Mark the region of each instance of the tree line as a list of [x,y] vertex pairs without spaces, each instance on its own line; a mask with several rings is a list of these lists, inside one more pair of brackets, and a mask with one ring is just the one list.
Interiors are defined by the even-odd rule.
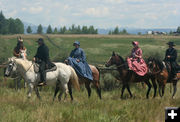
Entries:
[[5,16],[4,17],[2,10],[0,13],[0,34],[23,34],[24,32],[24,25],[20,19],[18,18],[14,19],[12,18],[6,19]]
[[[98,34],[98,30],[93,27],[95,26],[88,26],[90,27],[86,26],[82,26],[82,28],[80,25],[76,26],[73,24],[72,26],[68,28],[65,26],[59,28],[59,30],[56,26],[53,30],[51,26],[52,25],[49,25],[46,31],[47,34]],[[43,26],[40,24],[37,29],[37,32],[35,33],[42,34],[43,32]],[[28,26],[27,31],[26,29],[27,33],[32,33],[32,30],[30,26]]]
[[109,33],[107,34],[112,35],[122,35],[120,34],[124,35],[122,34],[127,34],[129,33],[125,30],[127,29],[122,29],[124,30],[120,31],[118,26],[116,26],[114,30],[109,31]]

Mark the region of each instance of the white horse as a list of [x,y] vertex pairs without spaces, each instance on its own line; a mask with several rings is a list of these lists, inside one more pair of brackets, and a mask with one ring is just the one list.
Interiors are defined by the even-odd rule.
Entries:
[[[56,63],[54,64],[58,67],[57,68],[55,71],[47,72],[46,79],[47,85],[56,86],[56,88],[53,100],[55,99],[57,92],[61,87],[62,92],[59,96],[60,99],[62,95],[64,93],[65,93],[65,97],[67,96],[68,90],[71,97],[71,100],[73,100],[72,93],[71,85],[73,84],[75,88],[79,90],[80,89],[78,79],[78,77],[72,67],[63,63]],[[27,83],[28,87],[28,98],[30,98],[33,90],[34,89],[38,98],[40,99],[39,91],[38,90],[37,85],[40,80],[40,76],[39,73],[35,73],[34,70],[33,62],[26,60],[25,60],[18,58],[11,58],[5,72],[5,76],[11,76],[9,75],[13,72],[18,72],[24,79]]]

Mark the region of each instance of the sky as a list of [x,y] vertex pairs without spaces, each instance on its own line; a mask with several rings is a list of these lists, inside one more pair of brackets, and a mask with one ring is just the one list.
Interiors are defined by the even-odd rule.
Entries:
[[42,24],[44,26],[48,26],[49,24],[53,27],[67,26],[71,26],[72,24],[79,25],[86,25],[88,26],[93,25],[97,28],[113,28],[117,26],[119,27],[140,28],[177,28],[180,24],[180,0],[0,0],[0,10],[2,10],[6,18],[20,18],[23,22],[27,22],[36,25]]

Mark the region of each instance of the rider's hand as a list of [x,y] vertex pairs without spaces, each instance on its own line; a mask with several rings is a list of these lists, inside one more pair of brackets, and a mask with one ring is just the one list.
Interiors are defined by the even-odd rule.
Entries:
[[167,57],[168,58],[170,58],[169,54]]
[[79,63],[81,61],[78,59],[75,60]]
[[31,60],[34,62],[35,62],[35,57]]

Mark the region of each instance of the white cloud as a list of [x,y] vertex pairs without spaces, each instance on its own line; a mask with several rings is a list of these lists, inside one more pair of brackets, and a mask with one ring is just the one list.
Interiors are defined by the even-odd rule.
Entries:
[[5,15],[8,17],[15,17],[17,13],[17,11],[15,10],[10,12],[9,12]]
[[84,11],[85,13],[86,14],[90,16],[99,17],[104,17],[108,15],[109,13],[109,9],[107,7],[104,7],[100,8],[88,8]]
[[33,14],[37,14],[43,11],[43,7],[39,6],[37,7],[30,7],[29,12]]

